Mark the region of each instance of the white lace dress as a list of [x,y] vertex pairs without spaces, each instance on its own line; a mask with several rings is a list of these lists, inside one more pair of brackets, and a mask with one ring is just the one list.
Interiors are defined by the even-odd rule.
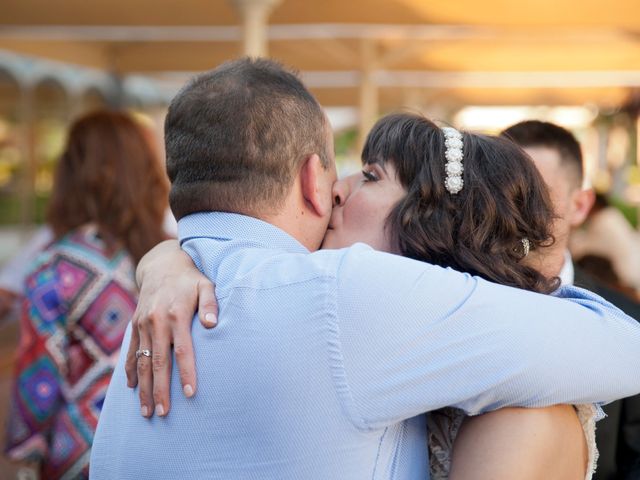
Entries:
[[[428,442],[431,480],[447,480],[449,476],[453,444],[464,419],[466,415],[461,410],[453,408],[444,408],[427,414]],[[595,423],[604,415],[601,409],[591,404],[575,405],[576,410],[584,431],[588,448],[588,462],[585,480],[591,480],[595,470],[598,454],[595,439]]]

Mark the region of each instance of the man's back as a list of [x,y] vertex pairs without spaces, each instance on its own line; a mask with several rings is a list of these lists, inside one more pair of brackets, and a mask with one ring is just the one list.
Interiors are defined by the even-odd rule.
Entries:
[[[172,409],[168,417],[147,420],[139,416],[137,391],[127,389],[122,358],[113,377],[98,427],[91,460],[91,474],[96,480],[133,478],[388,479],[428,478],[425,425],[422,413],[451,404],[473,414],[507,405],[538,406],[562,402],[583,403],[625,396],[640,389],[638,379],[627,370],[640,341],[637,324],[573,289],[575,303],[499,286],[460,273],[374,251],[362,245],[343,250],[310,253],[279,229],[258,220],[237,215],[209,213],[192,215],[180,220],[181,240],[197,266],[216,282],[220,309],[219,326],[207,331],[194,321],[193,336],[199,375],[198,392],[192,399],[183,398],[176,370],[172,382]],[[606,376],[583,373],[596,369],[611,373]],[[593,356],[597,344],[610,353]]]
[[[327,304],[335,295],[335,274],[339,252],[327,252],[319,260],[300,250],[299,254],[287,253],[276,246],[268,249],[226,241],[199,239],[184,245],[196,262],[224,255],[220,264],[207,263],[202,270],[216,282],[220,311],[219,326],[207,331],[196,321],[193,327],[193,339],[199,373],[198,392],[191,400],[183,398],[176,369],[172,381],[172,409],[169,417],[147,420],[136,414],[138,402],[137,391],[127,389],[122,358],[113,379],[110,393],[103,410],[92,461],[92,478],[214,478],[227,479],[258,478],[290,479],[369,478],[427,478],[426,430],[423,416],[388,428],[364,429],[350,421],[336,387],[341,384],[340,372],[333,366],[341,361],[332,339],[336,334],[330,330],[335,321]],[[128,331],[124,349],[129,342]]]

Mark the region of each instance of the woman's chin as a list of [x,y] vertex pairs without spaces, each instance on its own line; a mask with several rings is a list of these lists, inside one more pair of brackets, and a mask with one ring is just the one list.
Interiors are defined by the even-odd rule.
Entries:
[[322,243],[320,249],[338,249],[347,247],[351,246],[354,242],[347,243],[343,241],[342,242],[337,234],[332,229],[328,229],[325,235]]
[[337,249],[346,248],[358,243],[364,243],[379,251],[391,253],[400,253],[394,249],[393,249],[387,239],[382,237],[378,238],[368,238],[364,235],[360,238],[355,238],[351,235],[347,235],[348,238],[344,238],[346,235],[338,235],[336,230],[328,229],[325,235],[320,248],[323,249]]

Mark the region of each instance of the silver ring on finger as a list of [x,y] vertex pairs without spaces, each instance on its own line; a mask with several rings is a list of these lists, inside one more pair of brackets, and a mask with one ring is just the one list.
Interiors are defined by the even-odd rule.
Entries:
[[151,357],[152,353],[151,350],[147,349],[140,349],[135,352],[136,359],[138,359],[142,356],[149,357]]

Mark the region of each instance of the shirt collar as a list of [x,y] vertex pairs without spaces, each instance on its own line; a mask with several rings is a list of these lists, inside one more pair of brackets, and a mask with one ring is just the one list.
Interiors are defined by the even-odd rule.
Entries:
[[181,245],[188,240],[196,238],[213,238],[221,240],[242,240],[259,247],[284,250],[291,253],[309,253],[309,250],[294,238],[279,228],[266,222],[253,217],[233,213],[219,212],[199,212],[181,218],[178,222],[178,235]]
[[569,285],[573,285],[575,279],[575,275],[573,263],[571,255],[569,250],[565,250],[564,257],[564,263],[560,272],[559,277],[561,281],[561,286]]

